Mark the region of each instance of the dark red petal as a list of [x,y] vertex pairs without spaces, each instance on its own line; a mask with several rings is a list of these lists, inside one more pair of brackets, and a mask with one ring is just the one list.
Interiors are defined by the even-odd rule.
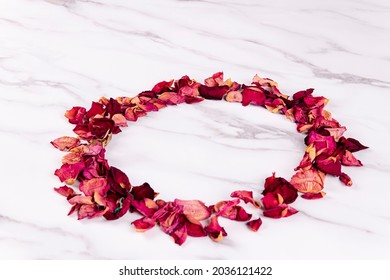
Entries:
[[98,139],[102,139],[108,135],[113,129],[115,125],[114,121],[110,119],[106,118],[92,118],[90,121],[88,128],[91,133]]
[[239,206],[235,206],[236,212],[237,210],[236,218],[233,220],[240,221],[248,221],[252,218],[252,214],[247,213],[243,207]]
[[316,158],[315,163],[316,167],[323,172],[327,174],[329,174],[337,176],[341,175],[341,164],[340,160],[335,157],[329,157],[325,154],[321,154]]
[[73,184],[80,173],[85,167],[85,163],[83,162],[78,162],[80,163],[70,164],[63,164],[60,169],[56,169],[54,174],[59,178],[61,182],[65,182],[67,184],[71,185]]
[[134,200],[142,200],[145,198],[154,199],[157,194],[150,186],[148,183],[145,183],[139,186],[136,186],[132,188],[131,193],[133,196]]
[[71,109],[66,111],[65,113],[65,117],[68,118],[70,124],[81,124],[86,113],[86,109],[85,108],[76,106]]
[[108,192],[109,186],[106,179],[104,178],[94,178],[89,180],[85,180],[81,182],[79,188],[86,196],[90,195],[90,196],[94,195],[94,192],[98,192],[100,195],[104,195]]
[[322,191],[318,193],[305,193],[300,196],[303,198],[309,200],[314,200],[323,198],[326,194],[326,193]]
[[188,235],[194,237],[202,237],[207,236],[207,234],[202,224],[198,221],[190,221],[188,220],[186,224],[187,232]]
[[247,87],[243,89],[242,94],[242,105],[245,106],[252,104],[260,106],[263,106],[266,98],[265,95],[261,89],[256,87]]
[[264,216],[277,219],[285,217],[288,217],[297,213],[298,211],[295,209],[291,207],[286,204],[283,204],[271,209],[264,210],[263,213]]
[[313,91],[315,90],[311,88],[301,91],[298,92],[293,95],[293,100],[295,101],[299,101],[304,99],[305,97],[310,96],[311,96]]
[[131,205],[141,214],[146,217],[152,217],[154,214],[159,208],[157,204],[153,200],[148,198],[144,198],[143,200],[133,200],[131,201]]
[[218,222],[218,217],[216,216],[212,216],[210,220],[210,223],[204,229],[207,234],[212,240],[217,242],[222,240],[224,236],[227,236],[227,234],[223,227],[220,226]]
[[262,221],[261,218],[257,218],[259,219],[252,220],[246,223],[247,225],[252,231],[257,232],[261,226],[262,225]]
[[91,108],[86,112],[86,116],[88,120],[89,119],[97,115],[103,115],[105,111],[104,108],[103,104],[96,102],[92,102]]
[[262,204],[264,209],[271,209],[276,207],[280,205],[284,202],[283,199],[283,197],[278,193],[268,192],[261,200]]
[[136,220],[131,223],[132,224],[134,225],[136,231],[139,232],[144,232],[154,227],[156,223],[153,219],[147,217],[143,217],[141,218]]
[[77,138],[65,136],[63,136],[52,141],[51,144],[56,148],[62,151],[67,151],[79,145],[80,143],[79,139]]
[[223,96],[226,94],[229,89],[229,87],[227,86],[220,86],[210,87],[202,85],[201,86],[200,84],[199,89],[200,96],[206,99],[217,100],[222,100]]
[[258,202],[254,200],[253,196],[253,192],[251,191],[241,190],[237,190],[239,191],[235,191],[229,195],[233,198],[238,198],[242,200],[246,203],[252,203],[254,206],[259,208],[260,206]]
[[339,177],[339,180],[344,183],[344,185],[349,187],[352,186],[353,183],[352,182],[351,178],[346,173],[342,173]]
[[132,200],[131,196],[128,196],[127,198],[121,199],[119,204],[118,207],[115,208],[114,211],[109,211],[103,215],[108,220],[114,220],[118,219],[126,214],[129,210]]
[[345,138],[345,143],[346,149],[350,151],[351,152],[357,152],[361,150],[367,149],[368,147],[363,145],[357,140],[353,138],[347,138],[346,140]]
[[107,177],[107,181],[110,186],[112,190],[122,195],[126,195],[129,191],[131,187],[130,181],[125,173],[119,169],[115,167],[111,166],[109,170],[108,171]]
[[265,195],[270,192],[274,193],[275,194],[279,194],[282,196],[284,203],[289,204],[295,201],[298,195],[297,190],[292,184],[283,178],[281,177],[275,177],[275,173],[273,173],[273,175],[269,177],[265,180],[263,195]]

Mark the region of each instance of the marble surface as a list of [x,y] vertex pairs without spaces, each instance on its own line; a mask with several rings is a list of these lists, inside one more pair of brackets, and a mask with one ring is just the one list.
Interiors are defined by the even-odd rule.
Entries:
[[[162,1],[140,0],[0,0],[0,139],[1,144],[0,173],[0,258],[5,259],[335,259],[390,259],[390,215],[388,204],[390,193],[390,151],[388,141],[390,137],[390,118],[388,106],[390,102],[390,3],[383,0],[299,1],[225,0]],[[275,220],[264,218],[261,230],[257,233],[251,232],[242,224],[225,220],[220,221],[230,235],[219,244],[207,239],[190,238],[181,248],[156,228],[144,234],[136,233],[130,226],[130,222],[138,217],[130,214],[117,221],[108,222],[103,219],[77,221],[76,216],[66,217],[70,205],[52,189],[62,185],[52,173],[59,167],[61,154],[48,143],[61,135],[72,135],[71,127],[63,116],[64,111],[76,105],[89,107],[90,102],[101,97],[132,96],[160,81],[187,75],[201,81],[216,71],[224,71],[225,76],[246,84],[256,74],[277,80],[282,91],[290,95],[299,90],[312,87],[316,89],[315,94],[331,98],[327,108],[348,129],[346,136],[357,138],[371,148],[356,154],[365,167],[346,169],[354,181],[353,188],[344,187],[336,178],[327,177],[325,189],[327,196],[319,201],[298,200],[292,205],[301,212],[287,219]],[[248,189],[260,194],[265,179],[275,170],[279,176],[290,178],[303,153],[303,135],[296,133],[294,124],[261,108],[221,102],[208,101],[199,104],[178,106],[153,113],[128,127],[109,144],[108,155],[109,163],[126,171],[134,185],[148,181],[164,198],[200,199],[208,204],[228,197],[233,190]]]

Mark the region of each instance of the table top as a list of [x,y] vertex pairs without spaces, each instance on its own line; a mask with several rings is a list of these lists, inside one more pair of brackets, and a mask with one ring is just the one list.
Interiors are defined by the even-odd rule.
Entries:
[[[48,0],[44,1],[2,0],[0,6],[0,134],[2,146],[0,165],[0,258],[5,259],[381,259],[390,257],[390,215],[387,207],[390,194],[390,149],[387,143],[390,136],[390,115],[386,107],[390,102],[389,56],[390,40],[389,3],[383,0],[367,1],[257,1],[253,0],[201,1]],[[52,173],[59,167],[62,154],[50,145],[50,141],[64,135],[73,136],[72,127],[64,117],[64,111],[74,106],[88,107],[101,97],[133,96],[163,80],[177,79],[185,75],[200,81],[219,71],[241,83],[249,84],[255,74],[277,80],[283,93],[290,95],[302,89],[315,88],[314,95],[330,98],[327,108],[339,122],[347,127],[346,136],[355,138],[371,148],[355,154],[365,166],[344,168],[355,184],[347,188],[335,177],[327,176],[324,190],[327,194],[323,199],[310,201],[299,198],[292,206],[300,212],[292,217],[277,220],[263,217],[258,209],[250,208],[252,215],[263,218],[263,225],[257,233],[249,231],[244,224],[225,219],[219,221],[229,234],[218,244],[207,238],[189,238],[185,244],[178,246],[157,227],[145,233],[137,233],[129,223],[139,217],[133,212],[115,221],[107,221],[103,218],[78,221],[75,215],[67,216],[70,205],[52,189],[63,185]],[[205,101],[190,105],[184,104],[148,114],[113,138],[107,150],[107,156],[111,164],[125,171],[134,186],[148,181],[162,199],[200,199],[208,205],[230,197],[230,192],[241,189],[252,190],[259,199],[266,178],[274,172],[279,176],[290,179],[304,152],[304,135],[297,133],[294,124],[281,115],[272,114],[263,108],[216,101]]]

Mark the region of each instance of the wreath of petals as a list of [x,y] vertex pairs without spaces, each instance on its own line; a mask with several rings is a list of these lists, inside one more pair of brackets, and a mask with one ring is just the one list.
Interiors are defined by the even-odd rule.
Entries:
[[[329,102],[326,97],[312,95],[313,88],[297,92],[291,98],[279,91],[277,83],[271,79],[254,76],[250,85],[240,84],[229,79],[225,80],[221,71],[206,79],[203,84],[184,76],[178,80],[163,81],[157,84],[150,91],[144,91],[133,97],[102,98],[97,102],[93,102],[89,109],[77,106],[65,112],[65,116],[74,127],[73,131],[78,137],[65,136],[58,138],[51,142],[54,147],[66,153],[62,159],[62,166],[53,173],[66,185],[54,189],[72,205],[69,214],[77,213],[78,219],[102,217],[114,221],[129,212],[138,212],[142,217],[131,223],[137,231],[143,232],[157,226],[165,233],[171,236],[176,244],[182,245],[188,237],[209,237],[214,241],[221,241],[228,234],[221,225],[223,219],[245,222],[250,230],[257,231],[262,224],[261,216],[277,219],[297,214],[297,210],[290,206],[297,198],[300,192],[303,199],[319,199],[325,196],[323,189],[326,175],[337,176],[344,185],[352,186],[352,179],[342,171],[342,166],[363,166],[353,153],[368,148],[355,139],[343,137],[346,130],[324,107]],[[109,165],[105,155],[106,148],[112,136],[121,132],[122,128],[127,126],[127,121],[135,121],[153,111],[157,111],[165,107],[182,103],[190,104],[200,102],[206,99],[219,100],[263,107],[273,113],[282,114],[296,124],[298,132],[307,134],[304,140],[306,147],[302,160],[296,168],[296,172],[289,181],[274,174],[265,180],[262,196],[254,196],[252,191],[238,190],[231,194],[231,200],[223,200],[208,206],[199,200],[182,200],[166,201],[157,198],[159,194],[147,183],[137,186],[133,186],[125,173],[116,167]],[[251,204],[258,215],[254,218],[239,203]]]

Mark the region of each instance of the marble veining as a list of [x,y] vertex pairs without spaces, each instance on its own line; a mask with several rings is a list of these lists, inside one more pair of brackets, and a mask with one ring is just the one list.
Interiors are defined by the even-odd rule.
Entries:
[[[390,36],[390,4],[383,0],[299,1],[229,0],[134,0],[0,0],[0,136],[2,147],[0,161],[0,259],[390,259],[390,217],[387,207],[390,190],[390,148],[387,143],[390,136],[390,116],[386,107],[390,102]],[[53,173],[60,164],[61,153],[52,148],[49,142],[62,135],[72,135],[71,127],[63,116],[64,111],[75,105],[89,107],[90,102],[101,97],[131,96],[151,87],[157,82],[186,75],[201,80],[218,71],[224,71],[226,77],[248,84],[255,73],[279,81],[280,89],[288,95],[305,88],[315,88],[315,95],[324,95],[330,99],[327,109],[348,129],[346,135],[360,140],[371,148],[356,154],[365,167],[345,169],[355,182],[351,188],[343,187],[337,178],[327,177],[325,187],[327,197],[318,201],[297,200],[294,205],[300,212],[295,216],[281,220],[263,219],[263,226],[258,233],[249,232],[243,224],[226,220],[220,221],[230,235],[219,244],[207,239],[190,238],[181,248],[157,228],[142,234],[135,232],[129,224],[139,216],[131,213],[117,221],[108,222],[103,219],[79,221],[73,216],[66,216],[70,205],[52,189],[61,185]],[[129,126],[109,144],[107,153],[110,164],[125,171],[134,185],[147,181],[159,192],[162,199],[200,199],[209,204],[228,198],[232,191],[240,189],[253,190],[258,196],[262,190],[264,179],[274,172],[279,176],[290,178],[304,151],[303,136],[296,132],[293,124],[284,118],[252,106],[244,108],[238,104],[209,101],[193,105],[182,105],[152,113]],[[261,214],[248,206],[244,207],[256,217]]]

